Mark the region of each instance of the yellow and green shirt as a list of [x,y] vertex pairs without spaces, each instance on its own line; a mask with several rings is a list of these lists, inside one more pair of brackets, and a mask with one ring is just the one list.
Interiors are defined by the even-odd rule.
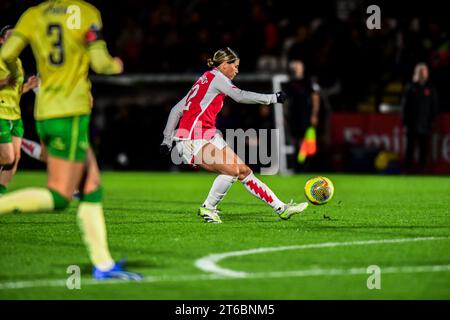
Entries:
[[[18,76],[16,79],[16,84],[13,86],[6,86],[0,89],[0,119],[9,120],[17,120],[21,118],[20,101],[22,92],[22,88],[24,80],[24,74],[21,61],[18,57],[16,60],[16,68],[18,71]],[[0,79],[4,79],[10,75],[10,73],[6,66],[4,62],[0,58]]]
[[29,9],[21,16],[11,35],[1,49],[0,56],[7,64],[10,70],[15,68],[11,63],[20,53],[27,44],[31,45],[35,57],[40,78],[40,87],[36,98],[35,119],[41,120],[88,114],[91,112],[91,84],[88,78],[88,72],[90,64],[96,72],[106,74],[114,74],[119,72],[120,68],[107,52],[106,45],[100,36],[102,25],[100,13],[95,7],[83,1],[73,0],[50,0]]

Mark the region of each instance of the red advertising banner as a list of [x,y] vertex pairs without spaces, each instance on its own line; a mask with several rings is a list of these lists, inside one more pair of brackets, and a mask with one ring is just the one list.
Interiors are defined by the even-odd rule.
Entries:
[[[331,144],[333,147],[333,168],[336,170],[342,170],[349,169],[349,161],[348,150],[373,150],[383,150],[398,156],[398,162],[402,161],[405,151],[405,144],[406,140],[401,123],[401,117],[399,113],[381,114],[345,113],[336,112],[332,114],[331,123]],[[450,113],[440,113],[435,123],[434,130],[429,142],[427,168],[426,172],[440,174],[450,174]]]

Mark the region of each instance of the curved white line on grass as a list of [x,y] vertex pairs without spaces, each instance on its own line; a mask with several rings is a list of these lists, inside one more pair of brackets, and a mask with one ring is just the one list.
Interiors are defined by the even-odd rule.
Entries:
[[[191,274],[193,275],[157,276],[146,276],[143,280],[139,281],[107,280],[103,281],[81,278],[81,289],[86,286],[101,285],[128,284],[134,284],[138,285],[144,283],[169,282],[181,282],[223,280],[237,280],[243,278],[225,276],[213,274]],[[251,273],[244,279],[264,279],[273,278],[296,277],[329,276],[336,276],[338,275],[347,276],[367,274],[367,270],[364,268],[338,269],[316,269],[274,272],[261,272]],[[55,287],[68,290],[66,287],[66,279],[50,279],[48,280],[24,281],[6,282],[0,283],[0,290],[5,290],[24,289],[40,287]],[[450,264],[446,265],[416,266],[386,267],[382,269],[383,274],[404,273],[416,273],[445,272],[450,271]]]
[[[400,243],[411,242],[425,241],[442,240],[446,240],[450,239],[449,237],[419,237],[417,238],[407,238],[393,239],[371,240],[353,241],[343,242],[333,242],[301,245],[285,246],[251,249],[247,250],[235,251],[217,254],[211,254],[195,261],[195,266],[206,272],[210,272],[214,274],[229,277],[233,277],[242,278],[251,277],[252,273],[227,269],[219,266],[218,263],[223,260],[228,258],[253,254],[282,251],[291,250],[301,250],[317,248],[329,248],[333,247],[356,246],[380,244]],[[306,272],[309,270],[305,270],[301,272]]]
[[[146,276],[142,281],[106,280],[103,281],[81,278],[81,287],[95,285],[134,284],[165,282],[180,282],[201,281],[247,279],[260,279],[290,277],[331,276],[342,275],[346,276],[351,275],[367,274],[366,268],[360,268],[340,269],[336,268],[330,269],[316,269],[270,272],[262,272],[248,273],[224,269],[217,266],[220,270],[226,270],[225,274],[219,274],[215,273],[211,274],[172,275],[150,276]],[[287,250],[344,246],[409,242],[439,240],[449,240],[450,237],[429,237],[425,238],[416,238],[396,239],[376,240],[345,242],[335,242],[282,247],[262,248],[211,255],[196,261],[196,264],[202,260],[207,262],[206,258],[213,257],[215,262],[222,260],[227,257],[264,252],[269,252]],[[6,290],[23,289],[41,287],[54,287],[65,289],[66,287],[67,279],[50,279],[42,280],[30,280],[20,281],[0,282],[0,290]],[[397,273],[417,273],[440,272],[446,272],[450,271],[450,264],[444,265],[407,266],[391,267],[383,267],[382,274]],[[205,264],[212,267],[214,263]]]

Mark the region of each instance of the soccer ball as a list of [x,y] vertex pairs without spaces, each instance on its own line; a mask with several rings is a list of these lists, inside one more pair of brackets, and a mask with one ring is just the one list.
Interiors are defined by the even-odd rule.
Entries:
[[328,202],[332,199],[334,192],[334,187],[332,182],[328,178],[319,176],[320,177],[315,177],[308,180],[305,185],[304,189],[305,195],[310,202],[315,205],[320,205],[324,204]]

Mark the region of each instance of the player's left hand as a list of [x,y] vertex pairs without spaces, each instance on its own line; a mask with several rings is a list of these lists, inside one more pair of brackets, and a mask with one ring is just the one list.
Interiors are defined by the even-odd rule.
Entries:
[[39,82],[40,82],[39,78],[35,75],[31,76],[30,76],[27,81],[26,84],[29,88],[29,90],[36,88],[39,86]]
[[172,146],[164,143],[163,142],[160,146],[160,154],[164,156],[166,156],[170,154],[172,149]]
[[115,63],[119,66],[119,74],[123,73],[124,69],[124,64],[121,58],[117,57],[114,58]]
[[287,96],[285,92],[280,91],[276,93],[277,101],[277,103],[284,103],[287,98]]

